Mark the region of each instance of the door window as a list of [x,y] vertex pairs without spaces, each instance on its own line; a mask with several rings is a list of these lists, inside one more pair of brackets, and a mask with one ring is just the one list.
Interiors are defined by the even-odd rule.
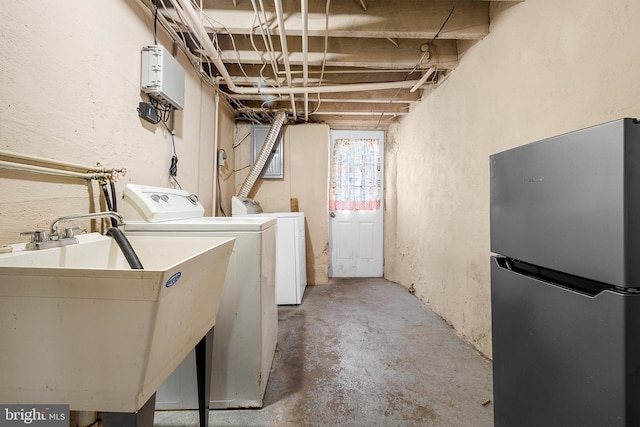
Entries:
[[330,210],[378,210],[381,205],[381,173],[379,140],[375,139],[336,139],[333,146],[329,206]]

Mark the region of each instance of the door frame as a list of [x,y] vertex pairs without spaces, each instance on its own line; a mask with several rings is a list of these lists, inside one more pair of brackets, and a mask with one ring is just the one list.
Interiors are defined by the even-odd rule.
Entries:
[[[333,168],[333,156],[334,140],[339,139],[377,139],[379,143],[380,169],[380,208],[375,211],[352,211],[328,210],[329,218],[329,277],[383,277],[384,261],[384,153],[386,133],[380,130],[331,130],[330,134],[329,155],[329,185],[331,185],[331,176]],[[357,228],[348,229],[345,221],[354,215],[358,215]],[[368,237],[363,235],[363,229],[372,228],[372,235],[371,244],[368,244]],[[372,257],[368,258],[360,257],[361,253],[369,251],[372,253],[363,253],[364,257]],[[337,231],[342,224],[342,232]]]

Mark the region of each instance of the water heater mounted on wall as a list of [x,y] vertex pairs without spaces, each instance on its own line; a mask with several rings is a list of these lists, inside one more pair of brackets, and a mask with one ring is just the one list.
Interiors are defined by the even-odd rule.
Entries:
[[185,72],[176,59],[161,45],[152,45],[143,47],[142,52],[141,75],[141,90],[160,103],[167,106],[180,110],[184,108],[184,86]]

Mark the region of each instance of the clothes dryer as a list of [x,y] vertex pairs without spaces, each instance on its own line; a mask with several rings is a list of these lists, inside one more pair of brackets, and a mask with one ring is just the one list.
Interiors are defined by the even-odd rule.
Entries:
[[276,301],[278,305],[301,305],[307,282],[305,217],[303,212],[270,212],[237,217],[272,217],[277,219],[276,240]]

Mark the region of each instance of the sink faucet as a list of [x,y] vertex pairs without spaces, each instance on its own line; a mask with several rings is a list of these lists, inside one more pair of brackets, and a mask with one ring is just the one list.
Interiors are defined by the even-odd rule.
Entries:
[[[60,239],[58,232],[58,228],[61,223],[64,222],[81,219],[100,218],[107,218],[107,217],[116,219],[119,225],[124,224],[124,220],[122,216],[116,212],[110,211],[101,212],[68,216],[58,218],[52,223],[51,228],[49,240],[55,240]],[[62,238],[73,238],[73,228],[65,228]]]
[[104,218],[108,217],[116,219],[119,225],[125,224],[123,218],[119,213],[111,211],[101,212],[61,217],[56,220],[52,223],[49,235],[43,230],[32,231],[20,233],[22,235],[27,235],[31,236],[31,241],[24,246],[28,250],[34,250],[65,246],[78,243],[78,241],[74,234],[75,227],[64,228],[62,235],[58,234],[58,228],[61,223],[73,220],[95,218]]

